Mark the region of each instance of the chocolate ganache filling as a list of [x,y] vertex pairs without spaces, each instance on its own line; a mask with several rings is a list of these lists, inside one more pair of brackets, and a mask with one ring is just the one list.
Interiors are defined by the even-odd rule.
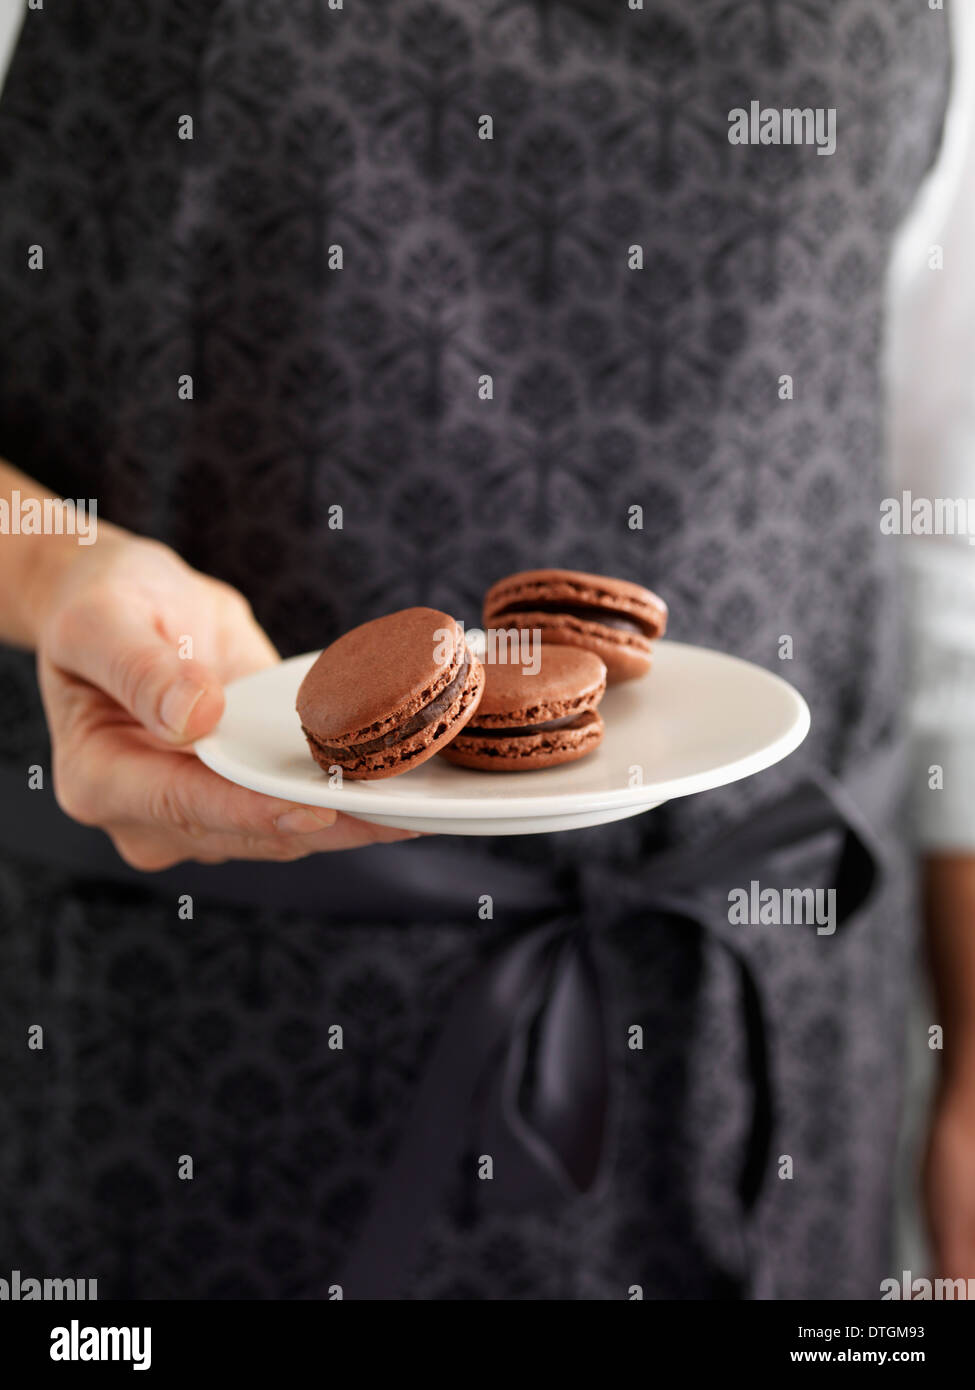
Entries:
[[383,736],[353,744],[341,746],[327,745],[305,728],[305,733],[311,738],[319,751],[339,762],[344,758],[378,752],[391,747],[424,728],[442,716],[461,692],[465,684],[470,667],[470,656],[465,648],[462,662],[455,677],[436,697],[400,725]]
[[551,730],[580,726],[587,722],[591,711],[586,711],[582,714],[576,714],[558,718],[529,726],[485,727],[468,725],[463,731],[462,737],[470,737],[507,738],[533,735]]
[[613,612],[593,605],[573,604],[554,601],[537,601],[528,600],[505,605],[502,616],[508,613],[537,612],[576,617],[583,620],[595,622],[616,630],[636,633],[644,636],[649,635],[649,626],[632,617]]

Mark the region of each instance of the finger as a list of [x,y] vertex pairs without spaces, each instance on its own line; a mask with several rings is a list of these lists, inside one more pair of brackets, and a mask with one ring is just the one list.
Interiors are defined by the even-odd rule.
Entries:
[[314,854],[352,848],[367,843],[388,843],[398,840],[415,838],[415,833],[387,827],[370,827],[379,834],[365,838],[357,828],[350,843],[343,827],[337,826],[304,835],[297,834],[268,837],[210,834],[199,839],[176,832],[163,833],[128,827],[115,831],[112,837],[117,850],[130,866],[145,872],[156,872],[187,861],[215,864],[236,860],[291,862]]
[[360,820],[340,812],[337,821],[331,833],[335,848],[352,849],[366,846],[372,844],[391,843],[405,839],[423,838],[421,832],[376,824]]
[[68,610],[58,628],[51,656],[54,663],[107,693],[156,738],[168,743],[191,742],[213,728],[223,712],[224,698],[220,680],[204,663],[181,659],[176,646],[160,634],[150,609],[141,602],[129,607],[124,600],[100,598]]
[[279,653],[254,616],[246,600],[242,600],[232,622],[222,621],[217,636],[218,658],[217,668],[226,683],[281,661]]
[[308,834],[326,827],[334,827],[336,832],[326,847],[341,849],[414,837],[413,833],[361,821],[328,808],[307,805],[251,791],[221,777],[200,762],[183,757],[179,752],[165,752],[148,748],[136,748],[130,757],[109,759],[104,773],[105,799],[116,810],[113,819],[144,825],[157,825],[198,838],[213,833],[261,838]]
[[[326,808],[309,806],[251,791],[221,778],[183,749],[162,750],[153,746],[139,728],[110,721],[111,701],[76,678],[68,676],[42,657],[39,663],[42,690],[49,718],[59,731],[55,749],[59,800],[68,814],[84,823],[118,828],[150,838],[182,835],[202,849],[205,836],[230,836],[277,841],[334,827],[334,833],[320,845],[307,844],[306,853],[414,838],[416,833],[368,823]],[[192,857],[186,845],[179,845],[177,858]],[[227,848],[220,846],[220,858],[234,857]],[[235,856],[249,857],[239,844]],[[274,857],[270,851],[256,857]]]
[[258,837],[300,834],[334,824],[338,813],[329,808],[304,805],[292,800],[264,795],[228,781],[194,758],[184,756],[181,752],[153,749],[130,738],[125,756],[102,762],[101,771],[93,769],[89,775],[98,778],[102,802],[111,809],[111,821],[184,833],[197,838],[213,833]]

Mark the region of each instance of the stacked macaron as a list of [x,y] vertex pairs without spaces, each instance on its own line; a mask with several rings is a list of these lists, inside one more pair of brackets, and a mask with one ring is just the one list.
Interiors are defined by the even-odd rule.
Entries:
[[338,767],[349,780],[371,780],[399,775],[442,751],[448,761],[465,767],[495,771],[535,770],[573,761],[596,749],[605,729],[598,708],[607,684],[633,679],[649,671],[652,640],[666,631],[667,605],[652,592],[630,582],[567,570],[536,570],[512,575],[491,586],[484,601],[484,627],[540,635],[542,646],[530,665],[505,660],[482,665],[466,645],[462,627],[447,612],[421,607],[406,609],[355,627],[325,649],[308,672],[298,692],[297,710],[312,756],[325,771]]
[[593,750],[602,741],[604,726],[597,707],[606,688],[606,665],[594,654],[570,646],[546,645],[535,673],[515,664],[489,664],[486,668],[485,688],[475,717],[454,737],[442,753],[448,761],[470,768],[498,771],[534,770],[576,760]]
[[484,627],[539,629],[542,641],[579,647],[597,654],[606,664],[610,685],[645,675],[651,666],[651,642],[665,633],[668,607],[657,595],[635,583],[576,571],[545,569],[516,573],[495,583],[485,595],[483,615]]

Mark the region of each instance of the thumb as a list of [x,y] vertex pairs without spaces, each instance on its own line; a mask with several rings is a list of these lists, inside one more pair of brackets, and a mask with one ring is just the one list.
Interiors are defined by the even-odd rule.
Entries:
[[63,635],[57,651],[51,654],[56,663],[106,692],[153,735],[171,745],[190,743],[215,727],[225,707],[221,681],[201,662],[180,658],[175,647],[160,635],[150,615],[122,611],[113,604],[109,611],[79,613]]

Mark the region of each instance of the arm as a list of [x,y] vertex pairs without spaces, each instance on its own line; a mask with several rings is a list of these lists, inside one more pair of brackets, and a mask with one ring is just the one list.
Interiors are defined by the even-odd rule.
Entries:
[[[41,609],[41,593],[53,586],[58,572],[76,558],[77,538],[70,536],[21,534],[11,533],[0,535],[0,595],[3,601],[0,607],[0,642],[33,649],[37,644],[37,616]],[[14,499],[53,499],[55,495],[0,459],[0,505],[14,506]],[[99,520],[99,530],[103,537],[120,537],[123,532]]]
[[[915,821],[923,858],[925,938],[934,1000],[931,1022],[944,1028],[938,1083],[931,1116],[925,1168],[925,1196],[937,1274],[953,1278],[975,1276],[975,548],[966,536],[908,537],[902,540],[913,651],[912,725],[914,745]],[[975,236],[975,17],[970,6],[954,6],[955,84],[941,157],[927,194],[901,240],[901,253],[894,266],[891,347],[895,487],[925,498],[975,498],[975,284],[970,253]],[[936,243],[944,248],[944,270],[930,270],[927,250]]]
[[[243,596],[230,586],[194,570],[167,547],[98,520],[94,543],[82,544],[72,535],[0,534],[0,640],[36,649],[41,690],[51,737],[53,786],[61,809],[77,820],[104,829],[128,864],[151,872],[190,859],[213,863],[236,858],[291,860],[315,852],[411,837],[411,833],[370,825],[322,808],[303,807],[258,794],[224,780],[185,753],[191,743],[216,726],[224,707],[223,684],[279,660]],[[25,498],[51,499],[52,493],[0,462],[0,499],[19,514]]]
[[926,1205],[938,1272],[942,1277],[967,1279],[975,1276],[975,988],[975,854],[929,854],[926,863],[924,902],[928,950],[932,974],[937,1018],[944,1028],[944,1044],[928,1142],[925,1167]]

